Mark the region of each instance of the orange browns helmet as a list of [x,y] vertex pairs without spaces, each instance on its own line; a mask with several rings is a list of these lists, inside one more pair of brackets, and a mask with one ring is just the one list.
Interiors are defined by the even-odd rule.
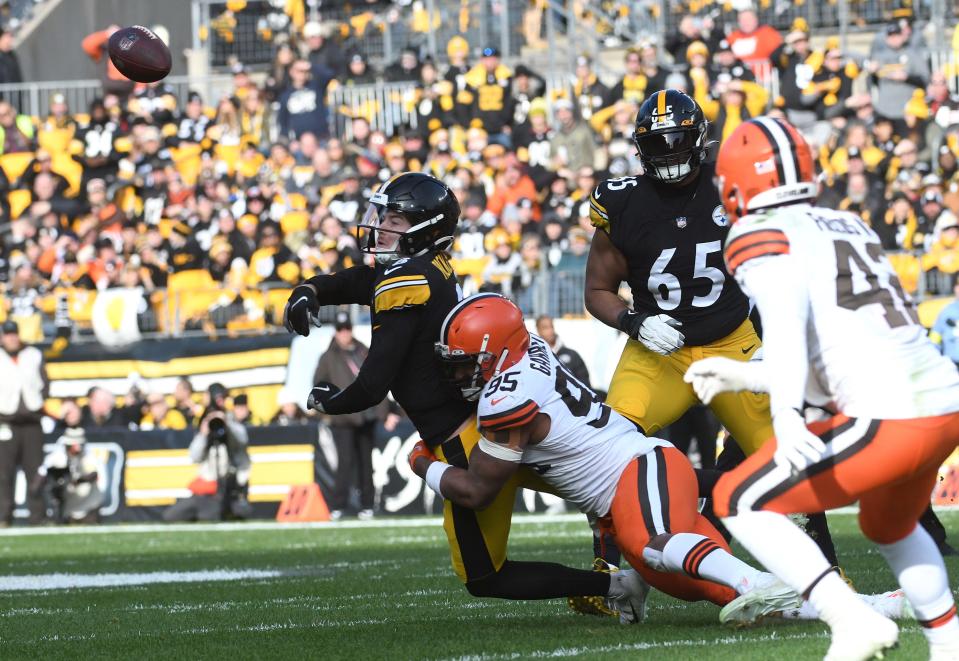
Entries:
[[515,304],[501,295],[486,293],[464,299],[453,308],[445,319],[440,332],[440,341],[435,344],[436,354],[448,381],[460,389],[462,397],[470,402],[477,399],[486,383],[503,371],[519,362],[528,350],[530,339],[521,311]]
[[813,157],[809,145],[798,131],[786,121],[767,117],[758,117],[743,123],[729,135],[720,148],[716,166],[717,184],[730,221],[734,222],[748,213],[770,207],[812,200],[818,194]]

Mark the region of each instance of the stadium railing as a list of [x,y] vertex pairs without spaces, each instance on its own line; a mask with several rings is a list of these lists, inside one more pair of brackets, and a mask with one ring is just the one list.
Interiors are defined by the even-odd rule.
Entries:
[[[45,81],[10,84],[0,84],[0,97],[14,105],[19,113],[40,118],[46,117],[49,112],[50,99],[53,94],[62,93],[65,97],[71,113],[85,113],[93,99],[103,96],[102,81],[94,79],[87,80]],[[227,75],[215,75],[208,77],[182,76],[170,76],[164,79],[164,83],[171,86],[180,100],[185,100],[190,91],[197,91],[207,100],[212,100],[232,90],[232,77]]]

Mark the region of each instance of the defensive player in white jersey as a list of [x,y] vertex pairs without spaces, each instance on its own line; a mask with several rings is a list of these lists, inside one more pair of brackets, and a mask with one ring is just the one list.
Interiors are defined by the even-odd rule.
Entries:
[[[410,454],[412,467],[440,496],[467,508],[484,509],[521,465],[533,468],[556,493],[590,515],[601,518],[601,525],[612,534],[633,568],[651,585],[682,600],[708,600],[722,606],[758,587],[763,587],[763,600],[750,600],[751,616],[800,605],[798,595],[768,574],[762,573],[734,557],[722,536],[697,510],[697,481],[690,461],[668,442],[643,435],[634,424],[605,405],[595,393],[579,381],[558,361],[544,340],[527,332],[520,309],[507,299],[489,293],[463,300],[451,311],[442,327],[437,355],[467,399],[478,400],[478,423],[482,437],[465,470],[433,459],[424,445]],[[617,603],[618,608],[633,606],[635,619],[642,619],[642,604]]]
[[[834,634],[826,659],[866,659],[897,643],[897,625],[865,607],[831,568],[814,543],[784,516],[789,513],[823,511],[860,501],[859,527],[879,548],[912,605],[928,639],[933,659],[959,659],[959,621],[942,558],[930,536],[916,521],[928,504],[939,467],[959,443],[959,372],[931,344],[881,247],[877,235],[855,215],[812,206],[817,192],[812,153],[800,134],[784,121],[762,117],[741,124],[725,141],[718,156],[717,175],[728,217],[735,222],[724,251],[729,270],[758,306],[764,329],[764,360],[745,363],[714,357],[693,364],[685,376],[705,403],[722,391],[769,392],[775,438],[718,482],[714,493],[716,513],[757,560],[812,602]],[[805,402],[830,411],[834,417],[807,426],[802,413]]]

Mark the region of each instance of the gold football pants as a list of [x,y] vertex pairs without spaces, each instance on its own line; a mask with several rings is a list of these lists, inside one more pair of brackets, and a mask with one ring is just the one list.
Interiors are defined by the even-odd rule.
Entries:
[[[636,340],[628,340],[611,381],[607,402],[614,410],[636,422],[651,436],[676,420],[699,401],[691,385],[682,380],[691,363],[707,357],[720,356],[737,360],[748,360],[762,344],[751,322],[748,318],[731,334],[710,344],[699,346],[685,346],[667,357],[653,352]],[[767,440],[773,437],[768,394],[740,393],[723,393],[715,397],[709,407],[747,455],[754,453]]]
[[[481,511],[475,511],[454,504],[449,500],[444,500],[444,529],[448,538],[453,568],[458,577],[465,583],[483,578],[501,569],[506,559],[507,544],[517,489],[523,487],[549,493],[554,492],[544,481],[529,468],[521,466],[500,491],[490,506]],[[461,433],[434,448],[437,458],[456,467],[468,469],[468,459],[480,438],[475,418],[471,418]]]

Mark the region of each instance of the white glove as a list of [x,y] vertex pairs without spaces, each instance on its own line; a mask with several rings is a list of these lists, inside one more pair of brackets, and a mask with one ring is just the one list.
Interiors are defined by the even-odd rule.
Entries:
[[780,409],[773,416],[773,425],[777,447],[773,457],[777,465],[788,468],[794,473],[805,469],[810,465],[821,460],[826,450],[826,446],[820,438],[808,430],[801,414],[795,409]]
[[642,342],[649,350],[662,355],[669,355],[683,346],[685,337],[678,329],[682,323],[664,314],[652,316],[636,312],[627,308],[622,311],[618,318],[618,327],[632,339]]
[[760,361],[741,361],[720,357],[711,357],[694,362],[687,370],[684,376],[684,381],[691,384],[698,397],[703,403],[708,405],[714,397],[723,392],[738,391],[767,392],[768,388],[765,377],[764,366]]

